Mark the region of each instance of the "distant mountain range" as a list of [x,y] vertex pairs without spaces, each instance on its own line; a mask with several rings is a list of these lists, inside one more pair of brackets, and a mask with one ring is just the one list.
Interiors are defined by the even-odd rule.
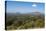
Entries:
[[40,15],[44,15],[44,13],[37,12],[33,12],[31,13],[27,13],[23,14],[19,13],[7,13],[5,14],[9,16],[16,15],[36,15],[36,16]]

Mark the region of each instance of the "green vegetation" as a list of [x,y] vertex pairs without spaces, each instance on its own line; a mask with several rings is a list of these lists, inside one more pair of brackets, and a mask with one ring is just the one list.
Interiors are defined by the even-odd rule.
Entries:
[[25,29],[38,28],[43,28],[44,26],[44,16],[40,17],[42,16],[38,17],[40,16],[30,16],[32,15],[28,16],[24,16],[20,15],[18,16],[7,16],[6,19],[6,29],[8,30],[12,29],[10,30],[14,29],[12,30],[17,29]]

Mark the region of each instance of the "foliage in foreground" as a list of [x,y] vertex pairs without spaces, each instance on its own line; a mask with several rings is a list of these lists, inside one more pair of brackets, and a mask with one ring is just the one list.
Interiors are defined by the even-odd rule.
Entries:
[[24,29],[37,28],[43,28],[44,26],[44,17],[38,16],[7,16],[6,21],[6,28],[7,30],[12,29],[10,30],[15,29]]

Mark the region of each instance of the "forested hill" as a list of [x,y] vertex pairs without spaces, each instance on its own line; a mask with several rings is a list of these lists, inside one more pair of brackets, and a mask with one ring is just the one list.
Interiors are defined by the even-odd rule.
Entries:
[[16,13],[7,13],[6,16],[6,26],[5,24],[6,28],[7,29],[9,30],[10,29],[22,29],[35,28],[43,28],[44,26],[45,17],[44,14],[42,14],[38,12],[35,12],[31,13],[24,14]]

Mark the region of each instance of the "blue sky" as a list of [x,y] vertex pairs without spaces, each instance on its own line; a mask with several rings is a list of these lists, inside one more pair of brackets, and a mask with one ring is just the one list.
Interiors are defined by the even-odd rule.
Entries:
[[12,1],[7,1],[7,13],[17,13],[15,12],[24,13],[28,13],[35,12],[39,12],[44,13],[44,3],[40,3],[30,2],[24,2]]

